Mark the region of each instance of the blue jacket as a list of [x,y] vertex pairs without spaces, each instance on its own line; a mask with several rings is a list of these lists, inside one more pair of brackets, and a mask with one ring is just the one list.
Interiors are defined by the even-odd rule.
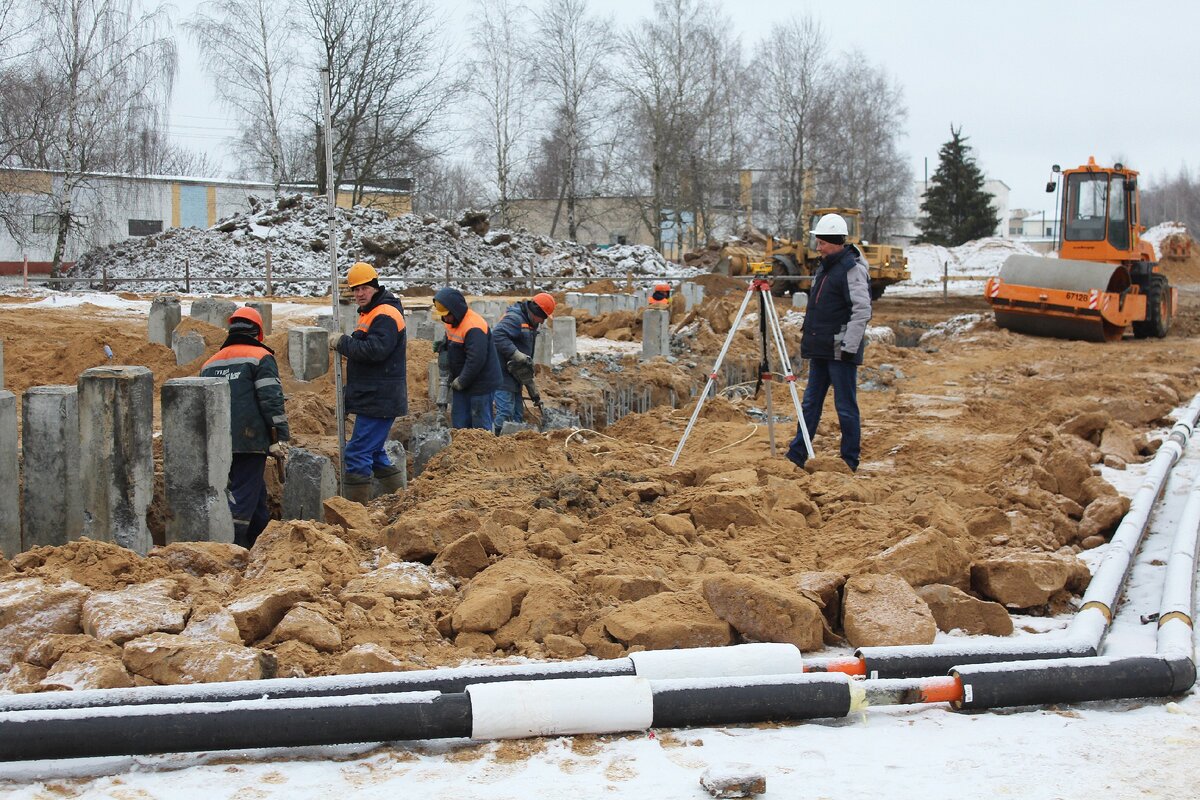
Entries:
[[[807,359],[813,358],[851,360],[858,365],[863,364],[866,326],[872,315],[869,288],[869,275],[866,263],[853,245],[846,245],[843,250],[823,258],[813,280],[804,319],[801,343],[801,357]],[[844,358],[843,353],[853,354],[852,359]]]
[[406,365],[406,328],[400,301],[386,289],[380,289],[366,306],[359,309],[359,322],[353,334],[341,337],[336,350],[347,358],[347,373],[344,394],[345,411],[367,417],[394,418],[408,413]]
[[232,449],[233,453],[266,453],[272,441],[285,441],[289,439],[289,428],[284,406],[284,396],[277,366],[272,350],[251,337],[232,333],[218,352],[203,365],[200,375],[204,377],[220,377],[228,380],[230,389]]
[[521,388],[517,380],[508,372],[507,365],[515,352],[519,351],[532,358],[536,339],[539,334],[539,323],[533,321],[528,309],[527,301],[522,301],[509,307],[504,315],[493,330],[493,338],[502,372],[501,390],[519,393]]
[[462,387],[461,393],[468,395],[489,394],[500,387],[502,375],[500,363],[493,342],[492,334],[486,321],[469,307],[463,295],[456,289],[444,288],[435,293],[434,300],[440,303],[449,311],[455,322],[446,322],[446,347],[451,381],[458,380]]

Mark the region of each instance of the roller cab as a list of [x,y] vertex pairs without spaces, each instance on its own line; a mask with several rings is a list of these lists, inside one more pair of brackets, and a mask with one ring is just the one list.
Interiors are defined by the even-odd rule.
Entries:
[[[1059,258],[1012,256],[1005,261],[999,275],[989,280],[984,291],[999,327],[1028,334],[1102,342],[1120,340],[1129,331],[1136,337],[1166,336],[1177,304],[1177,293],[1155,262],[1152,246],[1140,240],[1137,173],[1118,164],[1111,168],[1099,167],[1091,157],[1087,165],[1062,172],[1062,238],[1058,248]],[[1059,191],[1059,183],[1051,182],[1047,191]]]

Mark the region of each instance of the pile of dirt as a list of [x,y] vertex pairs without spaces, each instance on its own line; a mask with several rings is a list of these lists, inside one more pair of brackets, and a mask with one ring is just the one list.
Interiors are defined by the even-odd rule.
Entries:
[[[676,466],[669,462],[694,406],[687,393],[714,356],[720,337],[692,337],[691,366],[607,356],[540,373],[544,393],[565,404],[613,390],[617,378],[655,395],[655,406],[604,428],[502,437],[462,430],[404,491],[378,499],[366,508],[334,497],[326,503],[324,522],[274,522],[249,553],[232,545],[175,544],[141,558],[112,545],[88,541],[35,550],[0,564],[0,690],[19,691],[424,668],[483,658],[611,658],[642,648],[713,646],[745,641],[787,641],[813,652],[828,643],[896,644],[929,642],[937,631],[979,623],[971,632],[1011,632],[1010,611],[1041,615],[1063,609],[1087,584],[1079,552],[1104,544],[1128,506],[1097,473],[1145,460],[1153,453],[1169,412],[1197,392],[1200,342],[1179,336],[1106,345],[1032,338],[978,325],[945,327],[946,334],[915,348],[870,344],[862,391],[864,461],[855,475],[837,458],[838,436],[831,398],[813,442],[818,455],[804,472],[770,450],[760,397],[708,399]],[[299,444],[334,452],[331,382],[297,383],[283,369]],[[874,323],[935,326],[961,314],[979,312],[982,299],[944,303],[892,299],[879,303]],[[98,337],[133,346],[133,324],[90,320]],[[41,325],[50,337],[54,325],[40,313],[4,311],[0,326]],[[409,352],[412,407],[429,407],[416,388],[429,349]],[[5,356],[37,369],[37,339],[19,338]],[[223,656],[161,662],[150,653],[219,647]],[[792,414],[787,386],[770,385],[776,414]],[[795,432],[794,418],[775,421],[776,447],[785,447]],[[1186,296],[1179,319],[1196,322],[1196,299]],[[753,353],[754,334],[734,338]],[[211,669],[217,663],[241,665],[235,673]],[[708,306],[717,317],[727,299]]]
[[[339,273],[360,259],[374,264],[389,287],[404,293],[412,286],[444,283],[447,273],[455,284],[480,293],[502,292],[513,284],[496,281],[535,275],[542,278],[575,278],[568,286],[583,285],[598,278],[636,276],[688,277],[698,272],[668,262],[652,247],[634,245],[597,249],[520,231],[490,230],[481,235],[479,226],[411,214],[390,217],[380,210],[358,207],[336,210],[340,239],[338,250]],[[204,287],[215,294],[247,294],[264,284],[268,252],[278,294],[317,296],[325,293],[330,268],[327,247],[328,223],[324,198],[297,194],[268,199],[249,197],[250,211],[225,218],[209,229],[173,228],[156,235],[129,239],[83,254],[71,272],[85,279],[164,278],[163,283],[138,283],[139,288],[150,292],[183,291],[185,270],[194,278],[221,279]],[[278,278],[305,279],[296,283]]]

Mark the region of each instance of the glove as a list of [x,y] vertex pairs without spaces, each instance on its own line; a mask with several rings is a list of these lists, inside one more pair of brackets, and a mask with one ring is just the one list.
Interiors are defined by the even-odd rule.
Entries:
[[450,388],[455,391],[459,392],[463,391],[464,387],[462,383],[459,378],[455,378],[450,384]]
[[853,362],[856,360],[857,354],[855,351],[842,350],[840,356],[841,361],[848,362]]
[[328,340],[328,345],[330,350],[336,352],[341,340],[341,336],[330,336]]
[[542,408],[542,399],[540,393],[531,384],[530,389],[530,398],[535,407],[540,411]]
[[269,455],[278,459],[284,459],[287,457],[289,448],[287,444],[283,442],[275,442],[270,445],[268,451]]
[[519,350],[515,350],[509,362],[510,365],[514,363],[519,364],[531,362],[531,357]]

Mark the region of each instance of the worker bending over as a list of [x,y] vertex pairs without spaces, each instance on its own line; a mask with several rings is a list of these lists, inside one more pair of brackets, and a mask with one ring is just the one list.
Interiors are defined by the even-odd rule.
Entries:
[[[815,437],[826,395],[831,385],[841,431],[840,454],[852,471],[858,469],[861,443],[859,408],[857,402],[857,367],[863,363],[866,326],[872,315],[868,267],[857,248],[844,242],[848,231],[845,220],[837,214],[826,214],[819,219],[813,231],[821,258],[810,289],[801,342],[801,358],[809,360],[809,372],[802,403],[802,414],[810,437]],[[808,456],[799,427],[786,456],[801,468]]]
[[290,438],[284,395],[272,349],[263,344],[263,322],[258,310],[244,306],[236,310],[228,319],[228,334],[220,350],[202,366],[201,377],[219,377],[228,380],[230,392],[230,412],[233,456],[228,479],[227,492],[234,528],[234,543],[250,549],[270,520],[264,474],[267,454],[281,460],[286,454],[286,441]]
[[550,293],[541,292],[530,299],[521,301],[509,307],[494,329],[493,338],[499,363],[503,365],[500,385],[494,396],[494,430],[498,436],[506,421],[524,422],[521,396],[522,386],[528,387],[530,398],[536,405],[540,405],[540,396],[534,383],[534,371],[533,356],[540,325],[553,315],[556,304]]
[[446,326],[445,348],[448,355],[451,396],[451,424],[453,428],[476,428],[493,431],[493,393],[501,385],[501,368],[488,324],[479,314],[469,308],[465,298],[459,290],[447,287],[436,291],[433,302],[433,310]]
[[669,308],[671,299],[671,288],[669,283],[663,282],[659,282],[653,287],[653,291],[648,299],[648,306],[652,308]]
[[400,489],[404,470],[392,463],[383,448],[396,417],[407,414],[406,329],[400,300],[381,286],[375,268],[363,262],[356,262],[347,272],[347,283],[358,309],[358,323],[352,335],[330,336],[330,349],[347,358],[347,372],[343,394],[345,414],[355,414],[352,436],[345,446],[343,476],[344,494],[347,499],[365,504],[371,499],[373,479],[378,481],[381,493],[390,493]]

